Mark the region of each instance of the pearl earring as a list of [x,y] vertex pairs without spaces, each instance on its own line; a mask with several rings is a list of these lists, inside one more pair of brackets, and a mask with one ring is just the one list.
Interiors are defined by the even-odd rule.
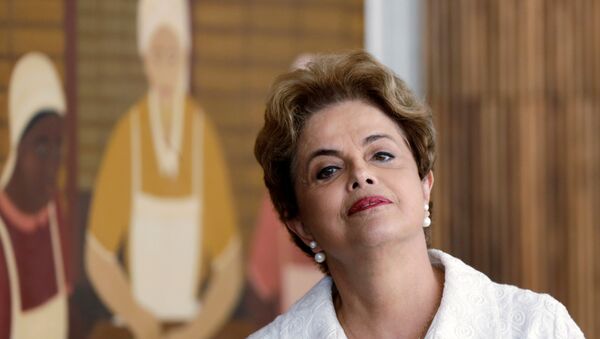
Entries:
[[425,203],[424,206],[425,213],[425,217],[423,223],[423,227],[426,228],[430,226],[432,221],[431,222],[429,208],[429,203]]
[[[324,262],[326,258],[325,253],[323,252],[317,252],[314,256],[314,258],[315,262],[319,263],[319,264]],[[314,250],[317,246],[317,245],[316,241],[310,241],[309,243],[309,247]]]

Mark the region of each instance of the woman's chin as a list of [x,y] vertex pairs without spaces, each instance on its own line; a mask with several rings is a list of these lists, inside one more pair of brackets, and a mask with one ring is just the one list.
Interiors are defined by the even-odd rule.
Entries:
[[398,226],[391,223],[375,222],[363,225],[359,228],[355,229],[356,233],[353,234],[353,242],[366,247],[374,247],[383,245],[387,243],[395,241],[401,237],[402,233]]
[[367,247],[372,248],[389,244],[398,244],[424,232],[419,228],[413,227],[397,222],[397,219],[391,220],[388,218],[374,218],[364,223],[357,227],[354,227],[352,236],[352,242],[358,246]]

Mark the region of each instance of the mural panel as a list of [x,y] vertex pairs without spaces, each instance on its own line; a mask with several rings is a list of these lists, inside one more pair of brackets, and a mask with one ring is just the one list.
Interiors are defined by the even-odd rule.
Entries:
[[0,0],[0,147],[0,241],[0,338],[244,338],[289,306],[322,275],[292,243],[269,202],[251,148],[262,121],[263,102],[270,83],[302,52],[330,52],[362,47],[362,2],[345,0],[284,2],[268,0],[255,1],[67,0]]

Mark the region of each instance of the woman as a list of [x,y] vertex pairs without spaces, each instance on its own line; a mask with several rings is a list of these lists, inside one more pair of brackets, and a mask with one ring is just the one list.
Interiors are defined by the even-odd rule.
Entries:
[[431,113],[425,106],[418,102],[400,79],[363,51],[344,55],[320,57],[304,70],[297,70],[280,77],[272,88],[265,112],[265,124],[256,141],[255,154],[264,170],[264,179],[280,216],[302,250],[313,257],[327,275],[287,312],[250,338],[429,338],[584,337],[562,304],[549,296],[491,282],[486,276],[446,253],[427,248],[425,229],[432,223],[428,211],[432,185],[435,142]]
[[[224,323],[235,305],[242,283],[241,250],[225,163],[215,128],[189,95],[188,88],[191,41],[188,1],[140,0],[138,11],[138,45],[149,86],[148,94],[120,119],[109,141],[98,176],[91,208],[86,257],[86,268],[99,296],[118,319],[125,322],[127,330],[107,324],[105,331],[94,329],[94,335],[112,337],[124,332],[139,338],[203,338],[212,336]],[[119,261],[120,252],[124,253],[125,263]]]
[[50,59],[41,53],[28,53],[17,62],[9,84],[9,108],[10,146],[8,158],[2,173],[0,197],[0,338],[50,338],[55,339],[68,338],[68,279],[65,271],[70,266],[66,264],[67,236],[58,206],[59,196],[57,189],[58,173],[60,165],[63,134],[63,118],[65,114],[65,101],[59,78]]

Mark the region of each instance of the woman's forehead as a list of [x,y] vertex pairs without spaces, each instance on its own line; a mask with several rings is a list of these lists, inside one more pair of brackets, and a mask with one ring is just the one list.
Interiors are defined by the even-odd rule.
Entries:
[[363,144],[369,138],[379,135],[386,136],[392,139],[404,139],[404,134],[399,125],[378,108],[372,105],[359,100],[352,100],[339,103],[329,106],[313,114],[308,120],[305,125],[299,141],[299,149],[308,149],[316,147],[322,147],[328,144],[332,145],[349,142]]

